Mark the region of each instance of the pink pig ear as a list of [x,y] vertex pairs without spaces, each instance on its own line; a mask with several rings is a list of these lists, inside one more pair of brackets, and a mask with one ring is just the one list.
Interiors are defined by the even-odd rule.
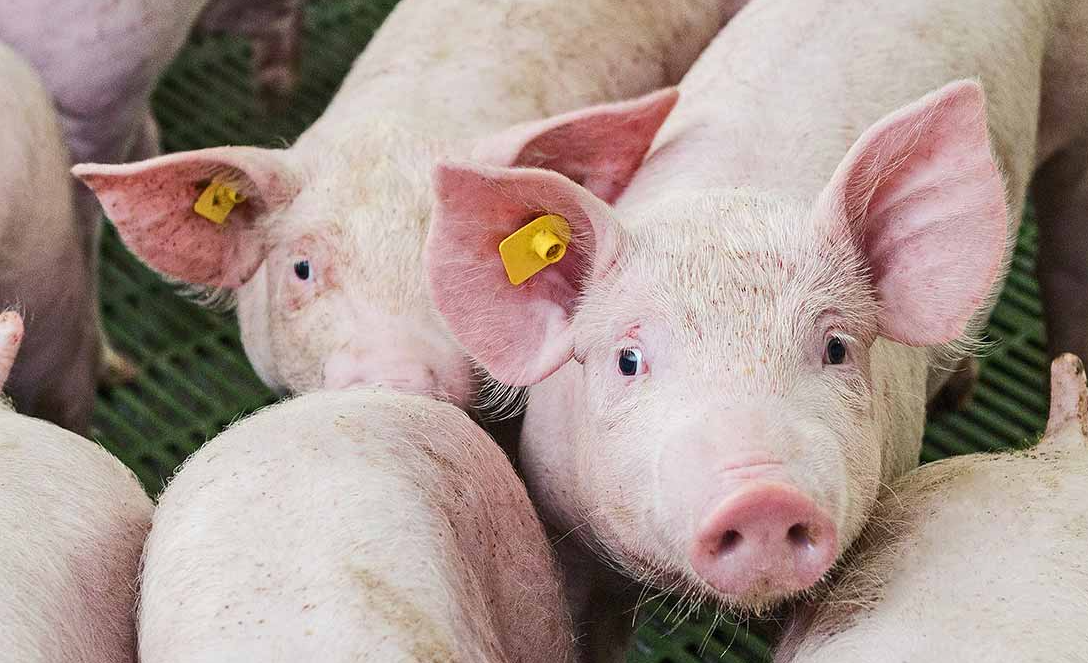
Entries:
[[988,296],[1002,268],[1008,233],[1003,181],[989,148],[983,89],[973,81],[956,81],[883,118],[858,139],[837,169],[822,197],[823,213],[847,220],[858,239],[869,265],[882,306],[881,335],[911,346],[937,345],[957,340]]
[[[239,286],[251,277],[266,255],[265,230],[257,221],[267,212],[291,201],[298,189],[280,151],[248,147],[222,147],[173,154],[136,163],[117,165],[80,164],[73,168],[73,174],[93,190],[127,246],[142,260],[154,269],[170,277],[194,284],[231,288]],[[228,184],[247,198],[232,209],[224,225],[214,223],[194,212],[194,204],[211,182]]]
[[[573,356],[573,343],[570,321],[577,297],[606,255],[611,255],[613,242],[609,206],[575,183],[555,172],[536,169],[516,169],[442,162],[435,169],[434,180],[437,199],[426,244],[425,261],[433,301],[464,348],[501,383],[518,386],[535,384],[555,371]],[[500,242],[528,222],[546,213],[564,216],[571,228],[571,239],[564,257],[517,286],[510,283],[498,250]]]
[[657,132],[678,100],[676,88],[668,88],[633,100],[596,106],[538,121],[521,124],[481,142],[473,152],[473,158],[497,165],[542,168],[559,172],[580,184],[606,202],[612,203],[623,191],[639,167]]

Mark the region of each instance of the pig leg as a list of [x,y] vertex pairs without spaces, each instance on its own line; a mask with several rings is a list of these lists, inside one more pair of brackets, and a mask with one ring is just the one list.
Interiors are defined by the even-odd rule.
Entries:
[[1063,352],[1075,353],[1083,359],[1088,358],[1088,135],[1054,155],[1037,172],[1030,187],[1039,226],[1039,244],[1036,270],[1042,293],[1049,354],[1054,358]]
[[927,413],[931,415],[944,412],[953,412],[965,410],[971,403],[974,389],[979,377],[980,369],[977,359],[971,355],[956,362],[954,366],[947,369],[940,367],[930,370],[928,393],[932,394],[927,401]]
[[300,55],[300,42],[304,16],[303,7],[306,0],[276,0],[256,4],[234,0],[220,0],[206,9],[198,25],[199,31],[211,33],[220,32],[244,36],[252,41],[253,63],[258,85],[258,93],[266,107],[274,109],[282,106],[297,84]]
[[78,219],[85,229],[86,235],[85,257],[88,262],[90,296],[93,303],[93,318],[99,346],[95,373],[98,384],[115,385],[129,382],[135,378],[139,370],[132,361],[113,348],[109,341],[103,325],[99,296],[98,263],[100,259],[100,251],[102,226],[101,209],[93,193],[81,183],[76,183],[75,202]]
[[141,161],[161,155],[160,132],[156,121],[152,113],[148,109],[143,123],[139,128],[132,146],[129,151],[127,161]]
[[[96,378],[100,385],[116,385],[132,381],[138,374],[138,368],[130,359],[112,347],[104,328],[99,303],[98,263],[100,255],[102,223],[101,210],[97,199],[89,189],[80,183],[76,185],[75,199],[78,216],[86,231],[87,243],[85,248],[91,275],[92,298],[95,303],[95,322],[99,345]],[[140,161],[157,156],[161,153],[159,129],[149,107],[144,113],[143,122],[138,125],[127,149],[121,158],[128,161]]]

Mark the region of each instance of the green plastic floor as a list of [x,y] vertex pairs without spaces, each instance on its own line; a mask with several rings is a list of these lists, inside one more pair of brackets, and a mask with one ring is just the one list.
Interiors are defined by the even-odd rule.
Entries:
[[[132,468],[154,495],[181,461],[233,420],[274,400],[246,362],[232,315],[206,311],[178,297],[170,286],[136,262],[109,230],[106,235],[101,279],[107,330],[117,345],[140,363],[143,372],[135,383],[99,393],[93,436]],[[167,152],[227,144],[283,146],[319,116],[350,65],[396,0],[314,0],[309,10],[302,86],[286,114],[268,117],[259,111],[253,89],[247,43],[214,39],[188,45],[153,97]],[[988,332],[997,345],[983,361],[981,381],[971,410],[930,423],[922,460],[930,461],[950,455],[1018,445],[1044,428],[1046,412],[1046,367],[1037,288],[1034,276],[1035,227],[1025,223],[1008,283]],[[677,625],[667,603],[655,614],[641,615],[640,639],[630,656],[631,663],[754,662],[768,660],[768,645],[754,631],[768,632],[766,625],[711,627],[695,619]]]

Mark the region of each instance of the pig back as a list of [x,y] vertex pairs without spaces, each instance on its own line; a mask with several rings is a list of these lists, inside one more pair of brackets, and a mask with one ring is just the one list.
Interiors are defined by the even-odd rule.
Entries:
[[972,455],[923,466],[886,490],[870,523],[828,595],[793,624],[776,661],[851,663],[894,657],[898,660],[1081,660],[1088,620],[1088,572],[1082,561],[1088,543],[1088,517],[1082,508],[1088,498],[1088,450],[1041,447],[1018,454]]
[[497,446],[455,408],[420,397],[359,390],[309,394],[259,413],[212,440],[185,464],[162,496],[146,552],[139,617],[141,659],[147,662],[224,659],[353,661],[360,660],[564,661],[571,638],[546,542],[523,489]]
[[722,25],[744,2],[740,0],[682,0],[664,3],[653,0],[491,0],[469,4],[456,0],[406,0],[398,4],[358,59],[315,132],[323,132],[321,125],[375,111],[397,116],[403,122],[435,135],[473,137],[505,129],[510,125],[604,102],[638,95],[677,82]]
[[135,587],[140,554],[151,517],[152,503],[132,473],[98,445],[48,423],[18,415],[0,404],[0,533],[0,661],[16,663],[87,663],[135,661]]

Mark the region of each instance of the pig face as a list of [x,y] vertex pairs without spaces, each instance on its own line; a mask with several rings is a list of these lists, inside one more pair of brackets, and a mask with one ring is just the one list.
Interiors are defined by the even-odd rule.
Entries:
[[[616,263],[589,288],[572,318],[575,373],[586,397],[571,438],[555,444],[572,444],[573,474],[582,502],[600,508],[576,513],[577,520],[587,520],[604,553],[638,575],[667,586],[683,579],[737,604],[757,607],[816,582],[839,554],[839,539],[850,541],[859,530],[878,489],[882,462],[870,356],[877,336],[879,304],[855,244],[833,225],[811,220],[811,208],[740,193],[702,195],[697,201],[672,200],[646,211],[646,222],[619,242]],[[777,555],[774,579],[750,557]],[[734,573],[733,566],[752,565],[751,574]],[[629,554],[634,541],[643,554]]]
[[[155,269],[215,294],[235,293],[245,349],[257,372],[274,389],[297,392],[375,383],[468,405],[473,391],[472,366],[432,309],[423,287],[422,248],[430,212],[430,167],[438,146],[390,126],[363,123],[356,134],[322,151],[222,148],[177,154],[126,166],[81,166],[75,171],[94,189],[129,247]],[[194,213],[194,203],[211,183],[226,183],[247,197],[230,211],[224,224],[216,224]]]
[[[956,342],[991,292],[1007,246],[1003,185],[990,154],[980,87],[958,82],[888,117],[861,136],[817,200],[800,201],[746,191],[677,192],[637,209],[613,208],[558,173],[447,163],[436,169],[437,203],[431,235],[468,248],[459,254],[427,253],[433,299],[462,343],[499,381],[517,385],[543,384],[531,390],[525,428],[530,447],[548,447],[528,460],[528,481],[547,512],[573,528],[615,565],[662,588],[687,588],[691,595],[757,611],[816,584],[859,531],[878,492],[888,449],[891,400],[907,398],[922,419],[926,347]],[[561,214],[573,228],[567,256],[518,287],[504,283],[493,242],[542,212]],[[916,393],[902,393],[906,374],[913,374]],[[478,285],[470,294],[455,275]],[[581,153],[594,152],[583,138]]]

